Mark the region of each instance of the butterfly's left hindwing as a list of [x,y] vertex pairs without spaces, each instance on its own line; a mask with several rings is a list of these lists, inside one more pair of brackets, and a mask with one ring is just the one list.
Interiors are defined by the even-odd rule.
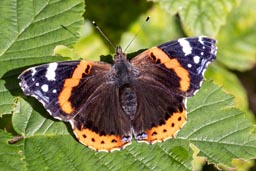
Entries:
[[[90,85],[94,84],[88,82],[80,86],[74,94],[78,94],[78,92],[81,92],[78,98],[83,97],[80,102],[83,106],[77,113],[73,120],[71,120],[74,130],[76,136],[80,142],[89,147],[98,151],[111,151],[122,148],[126,145],[130,144],[132,136],[131,133],[131,124],[129,118],[125,114],[121,107],[119,99],[119,94],[118,87],[110,83],[106,82],[99,82],[97,89],[96,88],[88,98],[85,93],[90,89]],[[96,83],[100,81],[100,78],[94,80]]]

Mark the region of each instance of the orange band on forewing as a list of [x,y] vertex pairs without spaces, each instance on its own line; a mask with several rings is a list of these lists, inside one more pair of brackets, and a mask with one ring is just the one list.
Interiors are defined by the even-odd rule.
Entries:
[[70,96],[71,98],[72,91],[74,87],[78,86],[79,83],[83,76],[83,74],[88,75],[89,75],[90,71],[92,67],[92,63],[87,61],[81,61],[77,66],[74,71],[71,78],[69,78],[65,80],[63,88],[58,98],[61,109],[67,114],[71,114],[74,110],[70,101],[69,100]]
[[68,100],[70,96],[72,89],[71,87],[65,87],[61,92],[58,99],[59,99],[59,103],[61,108],[64,112],[68,114],[72,113],[74,109],[73,108],[71,104]]
[[180,81],[180,88],[182,91],[186,91],[188,90],[190,85],[190,81],[189,74],[187,70],[181,66],[177,59],[170,59],[168,62],[164,63],[165,66],[170,69],[173,69],[178,76],[181,80]]
[[66,79],[64,83],[64,87],[74,87],[78,85],[80,80],[78,79],[68,78],[70,79]]
[[[180,88],[182,91],[186,91],[189,89],[190,83],[190,79],[188,71],[184,68],[182,66],[177,59],[170,57],[164,52],[159,48],[155,47],[150,49],[149,50],[149,55],[153,61],[154,59],[155,63],[157,60],[160,60],[160,63],[164,65],[165,65],[165,67],[169,69],[173,69],[174,71],[180,79]],[[156,59],[155,59],[151,56],[153,55]]]

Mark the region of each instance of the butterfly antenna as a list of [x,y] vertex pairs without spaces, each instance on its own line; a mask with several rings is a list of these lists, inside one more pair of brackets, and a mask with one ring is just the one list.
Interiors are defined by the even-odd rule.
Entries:
[[100,33],[104,38],[106,41],[107,39],[107,41],[113,48],[114,50],[116,47],[110,40],[106,35],[96,23],[95,21],[92,21],[92,23],[95,27]]
[[80,37],[76,35],[78,34],[76,34],[67,28],[66,26],[62,25],[61,26],[61,27],[70,33],[76,38],[78,38]]
[[144,25],[147,24],[145,23],[149,21],[150,17],[149,15],[144,22],[139,30],[139,32],[138,30],[136,34],[135,34],[130,42],[125,49],[124,52],[128,49],[131,44],[135,39],[140,32],[141,32],[142,28],[144,28]]

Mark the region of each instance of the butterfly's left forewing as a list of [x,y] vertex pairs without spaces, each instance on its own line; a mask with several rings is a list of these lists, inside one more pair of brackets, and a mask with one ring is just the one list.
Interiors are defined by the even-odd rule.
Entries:
[[72,76],[72,74],[79,62],[80,61],[73,61],[71,62],[57,62],[41,65],[27,69],[20,74],[18,78],[21,80],[20,85],[25,95],[34,97],[41,102],[48,112],[54,117],[58,119],[68,120],[70,116],[65,114],[61,109],[59,105],[58,98],[59,94],[63,87],[65,79]]
[[64,62],[56,62],[42,65],[30,68],[24,71],[17,77],[21,80],[20,85],[25,95],[32,96],[39,100],[45,108],[54,118],[62,120],[67,121],[73,117],[80,106],[77,106],[77,104],[72,104],[69,100],[72,96],[73,89],[79,85],[81,80],[88,80],[90,76],[93,72],[93,75],[104,75],[104,73],[108,72],[112,65],[108,64],[95,65],[92,67],[93,62],[87,61],[66,61]]

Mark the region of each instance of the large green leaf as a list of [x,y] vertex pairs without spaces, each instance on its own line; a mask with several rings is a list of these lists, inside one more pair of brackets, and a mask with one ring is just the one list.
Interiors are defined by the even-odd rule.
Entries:
[[[1,37],[0,42],[0,78],[8,71],[33,64],[59,60],[62,58],[50,57],[50,56],[54,47],[59,44],[71,45],[74,41],[75,37],[63,28],[62,24],[72,31],[76,31],[81,24],[83,11],[83,1],[77,0],[68,0],[63,3],[62,1],[48,0],[33,1],[23,0],[16,1],[14,0],[4,0],[0,2],[1,9],[0,12],[0,24],[1,28],[0,33]],[[15,75],[15,72],[10,73]],[[7,77],[8,74],[4,76]]]
[[[218,85],[223,85],[224,90],[225,90],[235,96],[235,101],[236,105],[239,109],[246,110],[248,109],[248,104],[247,99],[246,92],[244,88],[239,80],[236,75],[228,70],[222,66],[221,66],[216,63],[212,64],[207,70],[205,77],[213,79]],[[225,77],[222,76],[224,75]]]
[[160,3],[162,8],[166,11],[172,15],[178,13],[180,17],[183,28],[186,34],[190,36],[199,35],[206,35],[215,37],[217,34],[221,26],[225,24],[227,16],[231,10],[234,6],[238,5],[240,0],[229,0],[231,1],[219,0],[212,1],[210,0],[151,0]]
[[28,66],[32,64],[47,62],[52,61],[63,60],[63,57],[52,57],[51,55],[55,46],[62,43],[70,46],[76,38],[60,25],[64,25],[71,30],[77,31],[82,22],[82,16],[84,5],[82,1],[78,0],[69,0],[64,3],[60,1],[46,0],[36,1],[18,0],[20,1],[4,0],[0,2],[0,25],[2,29],[0,31],[1,38],[0,39],[0,78],[2,78],[0,81],[0,116],[6,114],[10,114],[16,110],[16,100],[12,96],[20,93],[20,89],[18,86],[17,75],[22,71],[21,67]]
[[214,86],[209,83],[206,83],[205,88],[202,88],[195,98],[188,103],[189,119],[192,124],[187,124],[183,129],[179,135],[188,140],[200,149],[199,155],[205,156],[211,162],[216,164],[220,163],[231,166],[230,165],[232,158],[243,158],[247,159],[251,158],[255,158],[256,152],[256,136],[254,131],[254,127],[244,114],[244,113],[234,107],[234,97],[230,95],[223,93],[220,87]]

